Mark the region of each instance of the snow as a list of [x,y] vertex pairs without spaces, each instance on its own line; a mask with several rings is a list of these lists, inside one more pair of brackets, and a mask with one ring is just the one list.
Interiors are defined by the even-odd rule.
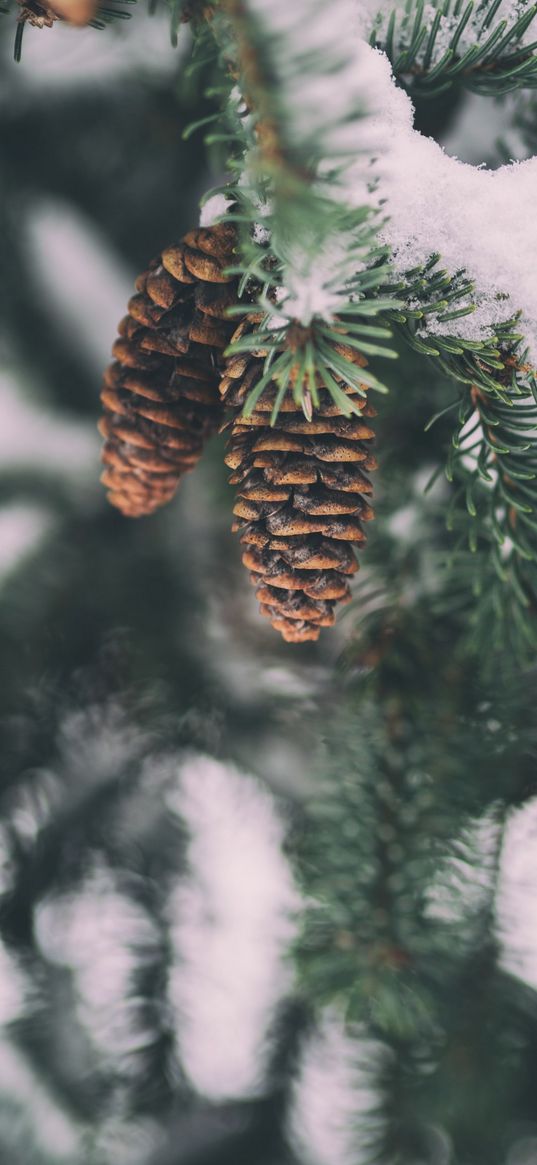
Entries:
[[28,1002],[29,986],[21,966],[5,945],[0,941],[0,1032],[6,1026],[21,1018]]
[[143,1011],[135,994],[133,977],[142,957],[150,958],[158,946],[159,936],[157,925],[140,905],[117,888],[114,874],[103,864],[96,863],[76,892],[50,894],[40,903],[35,912],[35,933],[40,949],[50,962],[71,969],[77,997],[77,1015],[91,1039],[108,1064],[120,1062],[123,1071],[128,1072],[132,1055],[143,1046],[145,1037]]
[[[402,51],[411,43],[415,17],[415,4],[410,8],[410,19],[406,18],[406,0],[390,0],[384,3],[380,0],[355,0],[358,11],[358,33],[367,40],[374,29],[378,40],[382,42],[391,13],[398,10],[398,18],[395,29],[394,48],[395,53]],[[529,8],[528,0],[502,0],[492,21],[486,25],[486,17],[491,5],[475,4],[457,40],[457,54],[462,55],[475,44],[484,44],[499,25],[505,24],[506,30],[510,29]],[[466,11],[466,5],[461,5],[456,16],[453,11],[442,12],[430,60],[430,67],[434,66],[446,53]],[[423,22],[427,29],[431,28],[439,8],[446,8],[444,0],[424,4]],[[507,51],[512,52],[521,44],[528,44],[535,39],[535,27],[531,24],[519,37],[510,42]],[[429,38],[425,37],[417,58],[419,64],[426,50]],[[451,0],[448,8],[455,9],[455,3]]]
[[[366,47],[374,66],[369,72],[373,111],[370,128],[378,134],[379,152],[373,166],[378,180],[376,195],[389,217],[379,235],[393,250],[395,266],[400,270],[425,262],[435,250],[441,253],[441,265],[452,274],[463,268],[476,284],[477,312],[458,321],[458,333],[470,339],[483,338],[485,330],[522,310],[522,325],[534,356],[537,360],[537,281],[534,274],[537,257],[537,225],[534,209],[537,186],[537,157],[507,165],[493,171],[473,167],[446,154],[440,145],[413,129],[411,100],[399,89],[396,102],[393,97],[394,83],[387,57]],[[452,321],[440,328],[447,333],[454,334]],[[434,320],[429,325],[432,331],[440,326]]]
[[534,799],[527,805],[511,814],[506,831],[503,846],[499,888],[496,904],[498,933],[502,966],[509,972],[519,977],[535,990],[537,985],[537,803]]
[[[377,1122],[376,1113],[381,1099],[377,1085],[378,1077],[387,1058],[386,1051],[379,1042],[367,1037],[359,1030],[349,1033],[340,1017],[327,1008],[316,1031],[306,1043],[298,1067],[290,1118],[290,1133],[300,1159],[313,1165],[364,1165],[371,1160],[369,1136],[374,1133]],[[362,1131],[357,1135],[358,1126]]]
[[[282,201],[290,219],[284,225],[270,219],[271,207],[261,209],[258,184],[259,168],[254,149],[247,161],[244,181],[266,227],[273,225],[274,243],[283,262],[283,282],[287,291],[285,313],[308,324],[313,314],[332,316],[340,303],[342,289],[354,274],[369,250],[353,235],[351,251],[348,237],[335,222],[334,210],[354,208],[369,201],[367,156],[375,146],[363,129],[367,124],[368,64],[365,47],[352,32],[356,25],[355,0],[336,0],[328,6],[318,0],[289,4],[287,0],[252,0],[251,7],[262,29],[276,74],[275,82],[286,110],[286,136],[290,146],[300,148],[301,156],[319,159],[315,188],[321,212],[313,226],[301,215],[300,198],[294,210],[284,188]],[[328,199],[325,215],[322,210],[322,199]],[[349,192],[352,187],[353,197],[349,204]]]
[[217,193],[206,199],[202,205],[200,215],[200,227],[206,227],[211,226],[225,215],[231,204],[231,200],[221,193]]
[[[435,251],[441,254],[440,266],[453,275],[463,269],[476,285],[474,314],[450,322],[428,316],[428,330],[475,339],[487,339],[494,327],[521,311],[521,327],[527,339],[531,358],[537,361],[537,220],[534,210],[537,187],[537,157],[507,165],[493,171],[477,168],[447,155],[439,144],[413,129],[413,106],[407,94],[396,86],[387,56],[359,38],[376,5],[366,4],[366,18],[355,0],[338,0],[329,6],[289,4],[282,0],[251,0],[278,49],[278,84],[290,118],[289,136],[302,144],[313,143],[320,161],[316,189],[334,203],[352,210],[367,206],[383,215],[380,240],[391,248],[397,272],[425,263]],[[285,249],[283,279],[287,294],[283,300],[285,315],[308,323],[314,314],[330,319],[336,312],[347,283],[361,262],[352,238],[337,230],[313,240],[306,224]],[[512,22],[526,6],[515,0],[504,0],[500,15]],[[483,21],[483,12],[475,13],[465,35],[473,41]],[[445,17],[446,36],[452,18]]]
[[88,217],[61,200],[39,200],[32,205],[26,219],[25,227],[32,254],[32,269],[42,288],[45,302],[55,308],[99,373],[109,360],[111,344],[115,336],[116,322],[125,314],[125,306],[131,294],[134,275],[121,261],[119,255],[111,253],[109,243]]
[[[63,1162],[68,1165],[80,1160],[81,1143],[80,1132],[72,1115],[59,1105],[52,1086],[49,1091],[43,1073],[33,1069],[27,1059],[14,1043],[7,1040],[0,1043],[0,1077],[2,1081],[2,1097],[4,1104],[8,1099],[20,1105],[21,1119],[21,1131],[24,1127],[22,1113],[31,1113],[33,1129],[37,1138],[41,1160],[48,1159],[57,1163]],[[12,1117],[12,1130],[16,1136],[17,1126]],[[32,1161],[38,1160],[32,1152]]]
[[2,418],[0,429],[0,461],[5,469],[23,469],[32,468],[44,473],[48,472],[68,479],[74,488],[79,483],[91,485],[95,482],[98,467],[99,441],[94,424],[67,418],[58,410],[45,408],[37,397],[24,392],[11,374],[7,372],[0,375],[0,407]]
[[266,1036],[270,1015],[288,985],[290,969],[284,966],[284,956],[294,930],[291,916],[299,901],[282,850],[284,831],[271,797],[254,778],[241,773],[232,766],[204,756],[194,756],[182,766],[179,786],[169,796],[169,806],[185,823],[191,836],[188,848],[189,875],[171,894],[169,909],[173,945],[177,962],[170,975],[170,999],[178,1020],[183,1065],[195,1087],[211,1099],[256,1093],[267,1053]]
[[[322,0],[297,0],[292,4],[287,0],[250,0],[249,8],[265,32],[270,47],[272,63],[277,70],[276,81],[284,99],[288,116],[287,133],[302,146],[306,138],[313,143],[317,152],[327,157],[337,158],[354,153],[354,125],[346,120],[349,110],[364,110],[366,93],[363,79],[355,67],[356,38],[345,35],[347,29],[351,32],[356,26],[355,0],[333,0],[329,6]],[[308,59],[315,63],[307,67]]]

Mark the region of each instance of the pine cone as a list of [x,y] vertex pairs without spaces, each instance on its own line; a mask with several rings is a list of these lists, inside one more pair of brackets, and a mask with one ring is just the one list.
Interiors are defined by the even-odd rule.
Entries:
[[99,6],[99,0],[55,0],[51,3],[41,3],[37,0],[18,0],[21,10],[19,17],[20,22],[27,22],[34,27],[51,27],[56,20],[61,20],[77,26],[87,25],[97,14]]
[[[373,432],[362,418],[375,416],[375,410],[342,381],[340,387],[360,405],[362,415],[346,417],[325,388],[319,384],[319,406],[309,421],[289,391],[284,398],[274,428],[269,423],[278,388],[273,382],[263,393],[250,417],[241,414],[246,399],[262,372],[262,359],[243,355],[229,358],[220,387],[225,404],[237,411],[232,423],[226,462],[233,471],[230,482],[238,487],[234,526],[245,548],[243,558],[260,603],[260,610],[289,643],[318,639],[321,627],[333,625],[335,603],[350,601],[349,579],[359,567],[352,546],[365,543],[362,522],[375,516],[365,498],[373,490],[365,471],[377,467],[370,450]],[[364,365],[366,360],[342,342],[337,351],[355,364]]]
[[106,371],[101,397],[106,412],[98,427],[105,439],[102,457],[106,467],[101,479],[108,488],[108,499],[126,515],[134,517],[149,514],[172,498],[184,473],[197,463],[207,437],[219,428],[222,410],[218,389],[223,351],[235,326],[226,319],[227,308],[236,301],[236,281],[223,273],[232,260],[235,233],[229,225],[221,224],[189,232],[179,244],[168,248],[136,282],[138,293],[129,301],[129,314],[121,323],[113,351],[116,361]]

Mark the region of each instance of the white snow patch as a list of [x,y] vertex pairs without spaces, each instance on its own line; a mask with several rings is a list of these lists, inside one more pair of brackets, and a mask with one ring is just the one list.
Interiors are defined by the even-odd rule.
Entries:
[[537,801],[534,801],[512,814],[506,829],[502,853],[501,874],[497,899],[497,921],[499,937],[501,942],[501,960],[504,967],[533,987],[537,987]]
[[182,765],[179,788],[169,797],[170,807],[183,819],[191,835],[188,849],[189,875],[170,897],[169,912],[177,961],[170,980],[170,999],[176,1014],[181,1056],[186,1071],[199,1091],[212,1098],[256,1093],[264,1071],[264,1043],[271,1014],[287,984],[290,973],[283,961],[294,928],[291,918],[298,901],[282,850],[284,831],[271,797],[254,778],[244,775],[231,766],[200,755]]
[[23,1014],[29,990],[26,977],[15,959],[4,944],[0,942],[0,1027],[4,1027],[18,1018]]
[[3,1098],[13,1099],[21,1108],[21,1128],[26,1116],[34,1130],[38,1130],[39,1140],[39,1149],[58,1162],[64,1161],[69,1165],[80,1159],[79,1155],[81,1148],[79,1129],[71,1118],[58,1104],[44,1086],[42,1081],[29,1065],[28,1061],[14,1045],[8,1042],[0,1043],[0,1075]]
[[[390,217],[380,235],[393,249],[396,266],[401,270],[426,262],[433,251],[440,251],[442,266],[452,274],[464,268],[476,285],[477,312],[458,321],[458,331],[467,338],[483,339],[484,330],[507,319],[520,309],[523,313],[523,324],[537,359],[537,282],[534,275],[537,258],[537,229],[533,212],[537,190],[537,158],[503,167],[493,172],[477,169],[446,155],[438,144],[412,131],[406,133],[394,134],[391,150],[378,163],[381,176],[379,189]],[[448,334],[456,331],[452,321],[437,327]]]
[[103,866],[97,866],[85,879],[78,892],[50,895],[36,908],[35,933],[42,951],[49,961],[72,969],[78,996],[77,1008],[80,1020],[93,1042],[107,1061],[120,1062],[122,1069],[128,1072],[130,1056],[144,1043],[144,1032],[141,1028],[138,1001],[134,993],[133,973],[140,965],[144,950],[150,954],[159,940],[157,927],[143,908],[116,888],[113,875]]
[[205,200],[201,207],[200,216],[200,227],[206,227],[211,226],[227,213],[227,211],[232,204],[232,200],[228,198],[222,193],[217,193]]
[[[396,268],[401,271],[428,261],[433,252],[441,253],[441,266],[453,275],[462,268],[476,285],[477,311],[454,322],[430,318],[429,330],[484,340],[495,326],[520,310],[532,357],[537,360],[537,218],[534,211],[537,188],[537,157],[492,171],[476,168],[447,155],[440,145],[413,129],[413,106],[407,94],[396,86],[387,56],[359,39],[366,30],[356,0],[338,0],[329,6],[298,3],[291,6],[286,0],[252,0],[252,5],[278,50],[278,79],[287,108],[291,109],[290,134],[303,148],[309,142],[323,157],[318,176],[318,192],[346,208],[373,207],[388,217],[379,238],[393,249]],[[352,239],[336,231],[318,239],[315,247],[305,227],[287,246],[284,265],[285,313],[308,323],[313,314],[332,317],[347,282],[356,271],[358,256],[352,253]],[[500,17],[514,20],[524,7],[516,0],[504,0]],[[476,10],[464,35],[474,42],[484,15]],[[322,67],[303,68],[305,54],[323,63]],[[452,18],[445,17],[440,40],[450,35]],[[377,4],[367,6],[367,22]],[[431,5],[428,14],[432,20],[437,6]]]
[[331,1012],[326,1014],[320,1029],[310,1039],[303,1054],[295,1087],[290,1122],[291,1136],[303,1160],[315,1165],[361,1165],[369,1160],[369,1140],[375,1129],[375,1109],[380,1099],[374,1083],[385,1051],[379,1043],[358,1033],[353,1037],[346,1033],[339,1018]]
[[21,466],[46,470],[68,478],[96,480],[99,450],[99,439],[95,427],[87,422],[66,420],[64,414],[43,408],[42,402],[25,394],[14,377],[6,374],[0,377],[0,410],[2,418],[0,429],[0,461],[5,469]]
[[[33,206],[31,214],[27,216],[26,227],[33,252],[33,261],[35,272],[43,286],[45,296],[61,315],[99,371],[108,362],[111,345],[115,335],[116,323],[125,313],[125,305],[132,291],[133,275],[110,250],[109,244],[88,218],[61,202],[43,201]],[[100,384],[96,378],[96,396]]]
[[369,58],[368,81],[372,114],[366,123],[372,140],[377,142],[377,154],[371,167],[378,180],[376,197],[389,218],[379,235],[393,249],[396,268],[402,270],[425,262],[435,250],[441,253],[441,266],[453,274],[463,268],[476,284],[477,312],[456,322],[432,322],[431,329],[481,340],[487,330],[521,310],[523,314],[522,325],[530,342],[533,358],[537,360],[537,221],[534,210],[537,188],[537,158],[504,166],[494,171],[476,168],[447,155],[439,144],[413,130],[412,104],[402,90],[396,90],[388,59],[382,54],[364,45]]

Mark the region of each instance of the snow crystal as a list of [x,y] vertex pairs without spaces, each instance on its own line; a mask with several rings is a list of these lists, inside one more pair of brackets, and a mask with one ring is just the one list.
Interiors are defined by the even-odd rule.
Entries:
[[301,1160],[308,1161],[313,1165],[362,1165],[371,1160],[369,1136],[357,1137],[357,1126],[371,1134],[375,1129],[380,1098],[376,1083],[387,1059],[386,1052],[378,1042],[367,1038],[362,1031],[348,1032],[336,1012],[327,1009],[316,1031],[303,1048],[293,1093],[290,1121],[290,1134]]
[[382,26],[385,16],[398,9],[404,12],[404,0],[390,0],[389,4],[380,0],[355,0],[355,8],[354,19],[356,33],[365,39],[369,39],[372,30]]

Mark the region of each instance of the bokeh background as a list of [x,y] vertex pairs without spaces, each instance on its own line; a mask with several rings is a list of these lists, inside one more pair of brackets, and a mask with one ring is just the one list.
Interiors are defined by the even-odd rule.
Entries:
[[[314,1030],[308,1007],[296,997],[288,951],[299,896],[285,855],[285,836],[307,788],[319,737],[318,700],[334,686],[333,670],[354,617],[351,610],[319,645],[289,648],[261,620],[230,529],[231,496],[222,459],[223,438],[216,438],[172,505],[154,518],[131,522],[108,507],[99,479],[99,380],[136,274],[166,245],[197,222],[200,195],[223,176],[218,153],[207,153],[200,133],[183,140],[183,127],[211,112],[203,69],[187,74],[188,31],[182,28],[177,47],[170,45],[168,12],[148,15],[140,2],[132,20],[99,30],[26,30],[21,65],[12,62],[14,20],[0,22],[0,718],[1,724],[0,923],[0,1161],[15,1165],[275,1165],[347,1161],[349,1115],[371,1104],[367,1083],[355,1091],[361,1067],[330,1020]],[[423,485],[446,436],[441,423],[427,445],[423,425],[446,389],[432,374],[422,408],[404,392],[382,404],[378,436],[400,434],[397,456],[385,459],[378,504],[384,521],[383,543],[404,572],[426,518]],[[505,845],[499,906],[505,938],[505,965],[527,985],[537,985],[533,858],[537,816],[531,805],[512,821]],[[461,95],[417,110],[418,124],[466,161],[495,165],[504,158],[495,141],[512,122],[512,107]],[[535,1129],[523,1127],[511,1165],[537,1161]],[[406,353],[396,369],[399,388],[416,383],[416,357]],[[382,1053],[365,1041],[359,1051],[367,1067]],[[440,1131],[433,1160],[449,1161]],[[507,155],[526,149],[511,136]]]
[[[207,75],[185,76],[190,41],[186,28],[172,47],[167,11],[149,16],[141,3],[132,20],[97,31],[25,29],[22,64],[13,63],[14,19],[0,23],[1,270],[0,471],[0,700],[2,772],[0,1006],[0,1159],[18,1165],[284,1160],[293,1156],[282,1129],[298,1039],[308,1020],[291,993],[291,975],[284,958],[295,894],[282,853],[283,824],[251,770],[292,801],[306,774],[311,745],[300,715],[336,650],[333,645],[294,661],[260,617],[229,528],[231,504],[221,438],[214,439],[195,478],[186,481],[176,502],[150,521],[129,522],[109,506],[99,479],[99,392],[101,375],[137,272],[166,244],[198,222],[200,195],[221,177],[219,157],[209,159],[200,134],[183,141],[184,126],[213,111],[203,94]],[[198,852],[188,856],[185,832],[187,798]]]

